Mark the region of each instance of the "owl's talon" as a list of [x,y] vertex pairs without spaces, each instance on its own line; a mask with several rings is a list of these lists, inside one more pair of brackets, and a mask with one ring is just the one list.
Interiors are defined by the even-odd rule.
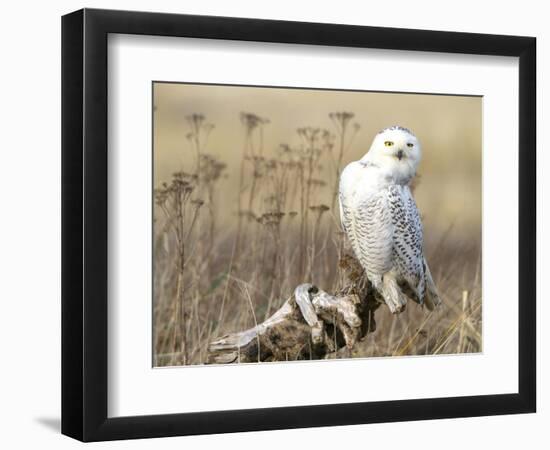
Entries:
[[389,299],[385,301],[386,304],[390,310],[392,314],[396,315],[402,312],[406,309],[406,300],[401,296],[400,296],[396,299]]

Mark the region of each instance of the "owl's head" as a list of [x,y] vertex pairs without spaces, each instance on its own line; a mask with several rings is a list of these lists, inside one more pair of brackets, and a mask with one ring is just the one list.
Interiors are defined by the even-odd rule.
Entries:
[[399,183],[407,183],[415,176],[418,165],[421,159],[421,147],[420,143],[414,134],[408,129],[398,126],[391,126],[380,131],[375,137],[369,150],[362,159],[362,161],[368,161],[378,166],[388,172]]

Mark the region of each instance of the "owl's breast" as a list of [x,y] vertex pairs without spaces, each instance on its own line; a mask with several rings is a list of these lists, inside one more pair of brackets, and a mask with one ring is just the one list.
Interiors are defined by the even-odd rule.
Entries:
[[341,175],[340,182],[340,195],[345,197],[347,203],[352,207],[356,207],[378,194],[382,190],[388,187],[392,180],[387,178],[381,170],[377,166],[356,161],[349,164],[344,170]]

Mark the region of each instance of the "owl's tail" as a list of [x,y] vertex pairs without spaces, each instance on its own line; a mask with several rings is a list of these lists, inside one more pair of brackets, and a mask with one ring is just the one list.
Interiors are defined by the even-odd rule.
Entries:
[[425,258],[424,259],[424,269],[426,285],[424,303],[428,309],[428,310],[432,311],[433,310],[442,303],[441,299],[439,295],[430,271],[429,267]]

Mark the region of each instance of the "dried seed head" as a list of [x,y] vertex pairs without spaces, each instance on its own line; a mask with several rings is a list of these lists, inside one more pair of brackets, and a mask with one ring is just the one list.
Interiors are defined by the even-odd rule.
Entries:
[[310,209],[313,211],[324,212],[329,210],[330,209],[327,205],[323,204],[318,205],[310,206]]

